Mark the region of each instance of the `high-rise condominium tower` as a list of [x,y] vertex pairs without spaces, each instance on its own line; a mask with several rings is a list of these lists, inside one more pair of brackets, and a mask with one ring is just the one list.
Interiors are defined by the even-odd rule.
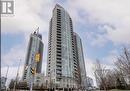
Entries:
[[[76,37],[76,39],[74,38],[73,27],[71,18],[68,13],[64,10],[64,8],[57,4],[53,10],[53,15],[50,21],[49,37],[48,48],[48,53],[47,70],[47,76],[49,76],[51,80],[51,82],[55,83],[55,86],[58,87],[63,87],[67,88],[70,87],[79,86],[84,78],[80,78],[83,77],[80,72],[82,71],[79,70],[83,70],[82,72],[84,76],[85,76],[86,72],[84,66],[83,52],[82,51],[81,41],[80,38],[75,35]],[[79,66],[83,66],[83,68],[81,67]],[[78,46],[77,44],[78,42]],[[80,46],[81,48],[79,48]]]
[[[37,73],[41,73],[42,63],[43,48],[42,35],[37,32],[39,31],[36,31],[30,35],[30,40],[29,41],[27,53],[25,63],[24,71],[23,76],[23,80],[29,81],[32,74],[31,72],[31,68],[35,68],[36,72]],[[39,57],[36,63],[36,55]]]
[[79,74],[80,72],[79,77],[80,75],[79,79],[80,77],[79,81],[82,89],[87,89],[86,86],[87,86],[86,77],[86,72],[85,65],[83,52],[82,43],[81,39],[77,33],[73,33],[74,38],[74,42],[76,54],[76,58],[78,62],[79,72],[80,70]]

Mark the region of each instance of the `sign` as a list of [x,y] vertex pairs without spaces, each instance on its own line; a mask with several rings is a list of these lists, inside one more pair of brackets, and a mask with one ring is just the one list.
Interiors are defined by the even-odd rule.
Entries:
[[35,57],[35,61],[38,62],[40,61],[40,53],[36,53]]
[[14,1],[8,0],[1,0],[0,3],[0,14],[5,15],[9,15],[14,14]]

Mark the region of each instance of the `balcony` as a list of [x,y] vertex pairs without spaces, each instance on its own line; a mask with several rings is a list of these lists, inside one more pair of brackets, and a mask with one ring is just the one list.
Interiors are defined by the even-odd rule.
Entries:
[[56,72],[57,74],[61,74],[62,72],[58,70]]
[[61,66],[61,63],[58,63],[55,65],[60,66]]

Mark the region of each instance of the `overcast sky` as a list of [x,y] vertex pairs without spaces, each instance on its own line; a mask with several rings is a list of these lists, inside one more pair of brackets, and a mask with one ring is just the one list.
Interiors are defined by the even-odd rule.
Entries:
[[2,76],[5,76],[8,64],[10,66],[8,76],[9,80],[12,78],[16,77],[16,73],[20,59],[22,60],[20,68],[20,76],[22,76],[23,67],[25,60],[30,33],[32,33],[38,26],[43,37],[44,49],[43,55],[43,59],[42,72],[46,73],[45,72],[46,70],[47,56],[48,36],[49,26],[49,22],[52,15],[52,11],[56,3],[57,3],[64,7],[65,9],[70,15],[72,19],[73,23],[74,31],[79,34],[82,40],[83,46],[84,56],[87,74],[89,76],[93,78],[94,78],[94,76],[93,72],[95,60],[98,59],[103,60],[100,62],[110,68],[113,66],[113,62],[115,61],[116,56],[120,54],[123,46],[127,46],[130,42],[130,0],[16,0],[14,1],[15,5],[15,10],[14,8],[15,13],[14,16],[2,17],[1,23],[2,25],[2,30],[1,37],[2,35],[1,45],[2,65],[1,63],[2,71]]

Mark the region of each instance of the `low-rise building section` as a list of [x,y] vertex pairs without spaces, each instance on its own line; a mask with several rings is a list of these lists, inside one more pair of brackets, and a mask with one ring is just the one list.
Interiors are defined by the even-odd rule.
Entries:
[[89,89],[90,88],[91,90],[94,86],[93,79],[92,78],[87,76],[86,79],[87,86],[85,86]]
[[7,78],[6,77],[2,77],[0,78],[1,84],[1,90],[4,91],[6,90],[6,82]]

